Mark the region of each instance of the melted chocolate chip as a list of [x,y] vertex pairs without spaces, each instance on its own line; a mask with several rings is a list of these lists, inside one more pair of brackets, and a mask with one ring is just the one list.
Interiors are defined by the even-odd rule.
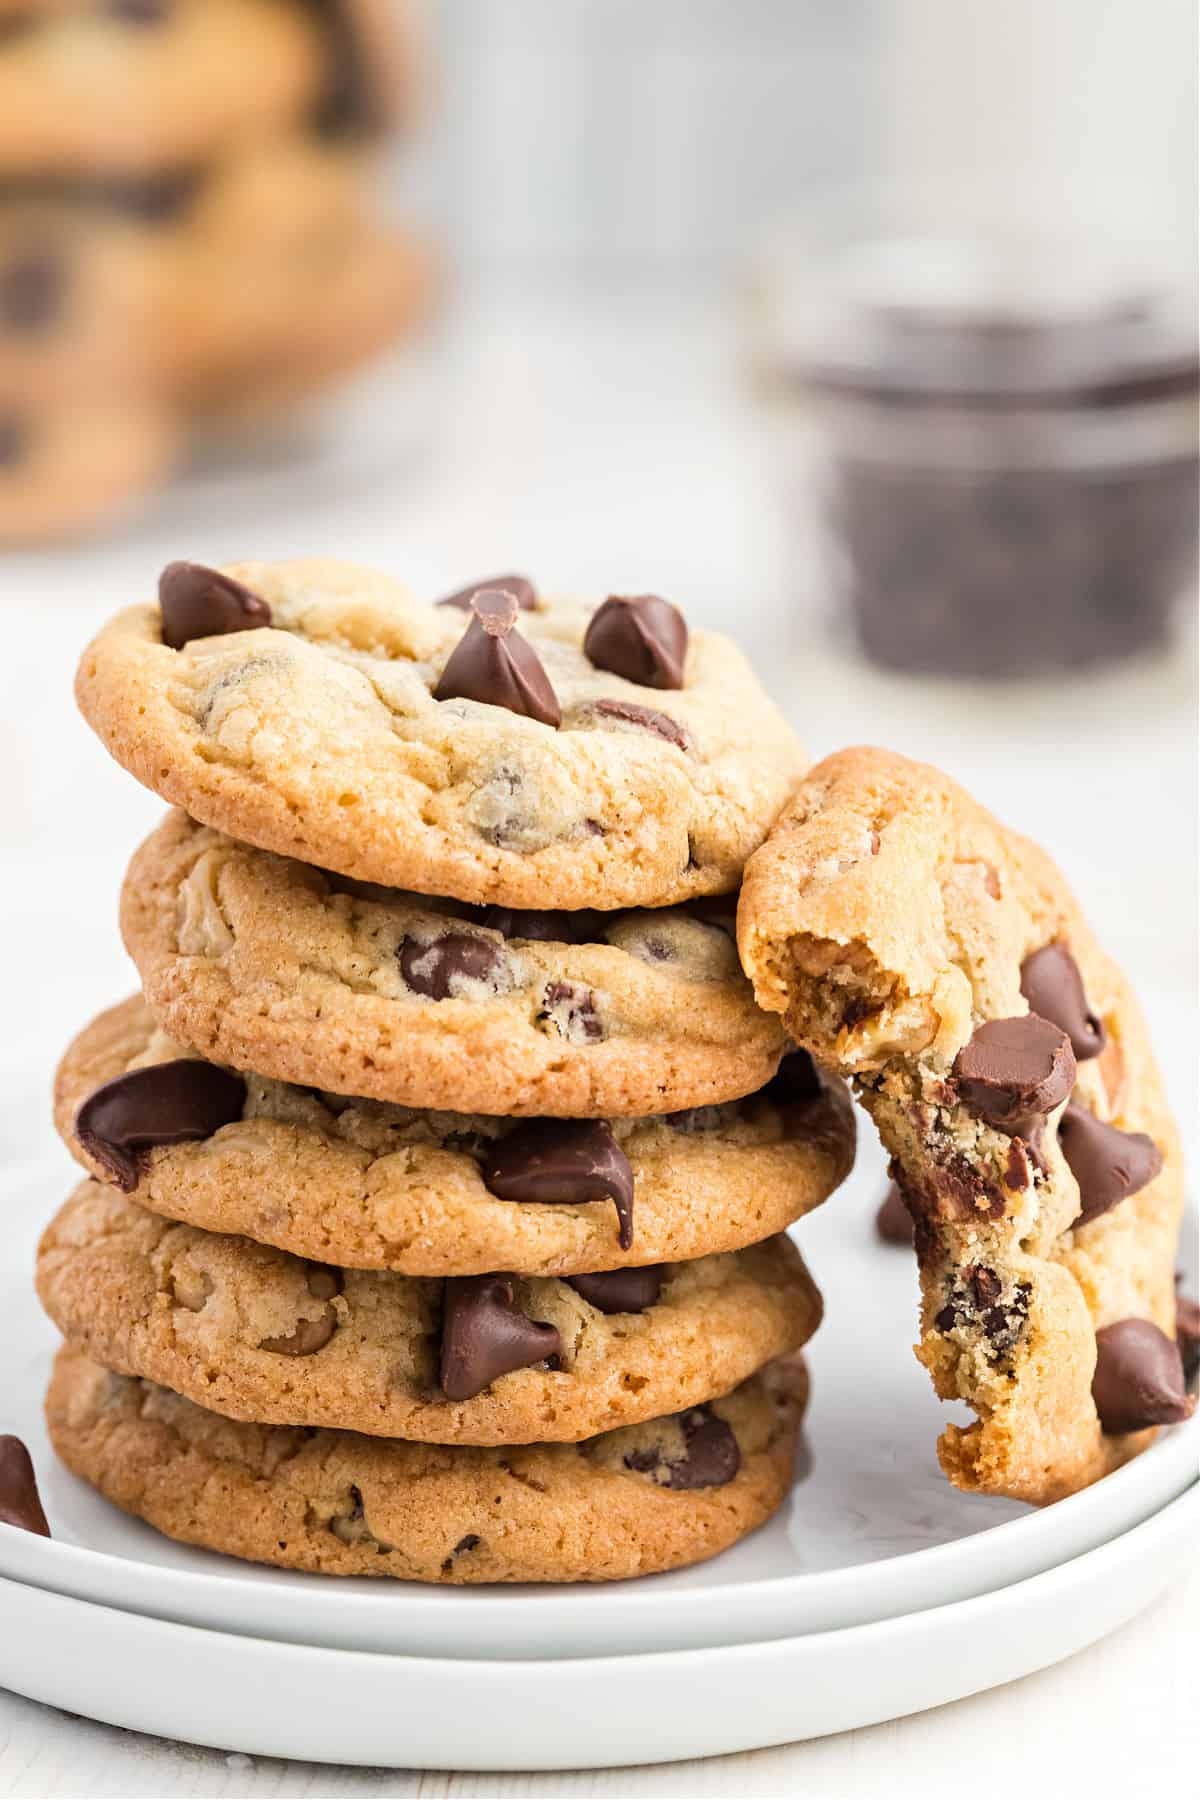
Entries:
[[481,1171],[485,1185],[498,1199],[517,1202],[574,1205],[611,1198],[617,1212],[620,1246],[628,1250],[633,1240],[634,1183],[631,1166],[605,1120],[530,1120],[493,1144]]
[[1000,1276],[992,1269],[979,1264],[961,1271],[952,1285],[949,1300],[935,1318],[935,1324],[940,1331],[949,1332],[961,1325],[980,1332],[987,1341],[989,1356],[993,1362],[999,1362],[1018,1340],[1028,1317],[1032,1289],[1028,1283],[1016,1283],[1008,1302],[1000,1302],[1003,1286]]
[[1182,1362],[1177,1344],[1148,1319],[1131,1318],[1106,1326],[1096,1333],[1097,1359],[1091,1390],[1104,1432],[1122,1434],[1157,1425],[1179,1422],[1190,1416],[1196,1403],[1186,1392]]
[[877,1236],[886,1243],[911,1247],[914,1242],[914,1227],[912,1217],[905,1203],[899,1186],[892,1182],[876,1212],[875,1225]]
[[1154,1141],[1145,1133],[1126,1133],[1098,1119],[1084,1107],[1073,1103],[1067,1105],[1059,1125],[1059,1142],[1080,1189],[1081,1209],[1075,1224],[1087,1224],[1144,1187],[1159,1174],[1163,1165],[1162,1155]]
[[67,292],[67,270],[62,258],[56,250],[47,246],[25,251],[0,267],[0,327],[15,332],[37,332],[50,326],[61,313]]
[[513,595],[521,610],[535,610],[537,605],[537,594],[533,583],[526,576],[510,574],[488,578],[449,595],[437,602],[437,606],[450,606],[468,611],[476,597],[488,591],[502,591]]
[[585,703],[573,712],[573,722],[582,723],[609,720],[619,724],[631,725],[661,738],[685,752],[690,749],[690,740],[683,726],[660,711],[636,703],[613,699],[599,699]]
[[598,608],[591,621],[584,639],[584,652],[594,667],[619,675],[636,684],[661,689],[682,689],[689,630],[680,610],[655,594],[627,598],[611,597]]
[[48,1538],[51,1534],[39,1495],[33,1463],[26,1445],[16,1435],[0,1435],[0,1522]]
[[567,1277],[567,1283],[591,1305],[604,1314],[642,1313],[657,1301],[665,1275],[665,1265],[659,1264]]
[[736,1477],[740,1468],[740,1454],[734,1433],[728,1424],[705,1405],[678,1415],[685,1445],[683,1458],[670,1459],[663,1448],[635,1450],[625,1457],[625,1465],[636,1472],[651,1474],[659,1485],[682,1491],[726,1485]]
[[132,1070],[100,1086],[78,1109],[74,1130],[82,1147],[123,1191],[132,1191],[138,1184],[143,1154],[155,1147],[208,1138],[221,1127],[242,1118],[247,1088],[241,1076],[203,1061],[179,1059]]
[[13,467],[20,463],[28,449],[31,435],[27,423],[15,414],[0,412],[0,470]]
[[1200,1303],[1188,1296],[1179,1294],[1176,1300],[1176,1341],[1180,1354],[1185,1377],[1189,1381],[1195,1376],[1200,1365]]
[[179,561],[168,564],[158,580],[163,642],[177,651],[192,640],[271,626],[271,610],[267,603],[238,581],[204,565]]
[[504,1374],[536,1365],[562,1353],[561,1335],[554,1326],[528,1319],[515,1304],[513,1279],[506,1274],[448,1278],[444,1290],[440,1375],[441,1386],[447,1398],[456,1402],[472,1399]]
[[1036,1014],[991,1021],[980,1026],[958,1055],[953,1068],[960,1097],[966,1106],[1004,1134],[1029,1139],[1037,1135],[1045,1119],[1070,1093],[1075,1077],[1075,1063],[1067,1033]]
[[545,986],[539,1022],[552,1024],[562,1037],[570,1042],[581,1043],[601,1041],[605,1035],[604,1026],[598,1012],[595,993],[582,984],[564,981],[552,981]]
[[1049,1021],[1067,1033],[1077,1062],[1089,1060],[1100,1054],[1106,1044],[1103,1023],[1088,1007],[1079,969],[1069,950],[1062,943],[1051,943],[1029,956],[1021,967],[1020,986],[1031,1012]]
[[504,952],[488,939],[460,932],[451,931],[429,940],[414,937],[402,939],[397,954],[402,979],[412,991],[435,1001],[459,997],[464,983],[487,981],[495,977],[505,963]]
[[515,629],[520,607],[515,595],[499,589],[482,589],[469,600],[470,623],[447,662],[432,695],[438,701],[462,698],[503,708],[557,729],[561,721],[561,708],[535,650]]

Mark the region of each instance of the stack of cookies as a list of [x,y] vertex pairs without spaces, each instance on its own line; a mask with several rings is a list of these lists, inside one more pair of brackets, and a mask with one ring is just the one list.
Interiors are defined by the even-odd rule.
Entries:
[[383,577],[334,563],[298,562],[217,570],[171,564],[152,603],[119,614],[85,653],[76,688],[85,715],[119,763],[178,806],[133,857],[122,896],[122,931],[144,991],[87,1026],[63,1060],[56,1093],[60,1130],[89,1175],[47,1230],[39,1253],[38,1293],[65,1338],[46,1403],[51,1438],[66,1464],[117,1504],[182,1540],[285,1567],[443,1582],[600,1580],[680,1566],[713,1555],[762,1523],[787,1494],[807,1380],[797,1352],[818,1325],[822,1302],[786,1229],[838,1187],[853,1159],[849,1100],[756,1004],[733,944],[738,879],[804,770],[801,750],[731,642],[689,629],[678,609],[656,596],[609,600],[595,610],[542,599],[525,577],[501,576],[430,606]]
[[0,540],[28,540],[96,525],[167,474],[196,427],[273,417],[415,325],[428,304],[429,272],[423,252],[405,233],[379,220],[373,190],[380,147],[403,111],[412,64],[394,0],[0,0]]

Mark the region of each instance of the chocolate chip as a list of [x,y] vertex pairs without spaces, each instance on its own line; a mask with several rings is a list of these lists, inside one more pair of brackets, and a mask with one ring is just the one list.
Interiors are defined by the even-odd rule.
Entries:
[[103,1084],[84,1101],[76,1114],[75,1133],[82,1147],[125,1192],[137,1187],[144,1153],[155,1147],[208,1138],[221,1127],[242,1118],[247,1088],[241,1076],[203,1061],[179,1059],[132,1070]]
[[1159,1174],[1163,1165],[1162,1154],[1152,1139],[1145,1133],[1126,1133],[1094,1116],[1085,1107],[1072,1103],[1067,1105],[1059,1125],[1059,1142],[1080,1189],[1081,1209],[1075,1223],[1085,1225],[1143,1188]]
[[202,168],[191,168],[126,179],[113,179],[97,185],[93,198],[104,210],[126,214],[146,224],[156,224],[179,218],[198,195],[205,182],[206,174]]
[[110,15],[126,23],[142,25],[155,25],[164,21],[171,9],[171,0],[106,0],[106,9]]
[[1200,1303],[1188,1296],[1179,1294],[1176,1299],[1176,1338],[1186,1379],[1190,1381],[1195,1376],[1200,1365]]
[[1137,1431],[1153,1425],[1179,1422],[1190,1416],[1197,1402],[1185,1392],[1184,1372],[1178,1345],[1148,1319],[1130,1318],[1102,1328],[1096,1335],[1097,1359],[1091,1390],[1104,1431],[1115,1434]]
[[177,651],[193,640],[271,625],[271,610],[267,603],[238,581],[204,565],[179,561],[168,564],[160,576],[159,589],[163,643]]
[[0,1522],[49,1538],[51,1534],[41,1502],[32,1460],[25,1444],[16,1435],[0,1435]]
[[482,1169],[484,1183],[495,1196],[506,1201],[571,1205],[611,1198],[617,1212],[620,1246],[627,1249],[632,1246],[634,1189],[632,1168],[605,1120],[530,1120],[493,1144]]
[[560,1332],[552,1325],[531,1320],[515,1305],[513,1278],[504,1274],[448,1278],[444,1289],[440,1376],[441,1386],[448,1400],[463,1401],[476,1397],[501,1375],[541,1363],[562,1353]]
[[505,964],[504,952],[487,938],[451,931],[430,940],[413,937],[402,939],[397,954],[402,979],[412,991],[435,1001],[460,997],[464,984],[493,980]]
[[1066,946],[1060,943],[1050,943],[1029,956],[1021,966],[1020,986],[1031,1012],[1051,1022],[1068,1034],[1077,1063],[1089,1060],[1100,1054],[1105,1045],[1105,1032],[1101,1020],[1089,1010],[1078,966]]
[[499,589],[483,589],[474,594],[469,603],[471,618],[467,629],[448,660],[432,695],[438,701],[463,698],[501,707],[555,728],[561,723],[561,708],[535,650],[515,629],[520,606],[515,595]]
[[584,1043],[601,1041],[605,1035],[604,1025],[599,1015],[595,993],[582,984],[556,980],[548,983],[543,993],[542,1006],[538,1016],[539,1022],[553,1024],[559,1034],[570,1042]]
[[497,931],[507,939],[568,944],[577,944],[589,941],[594,937],[596,915],[590,911],[573,912],[529,909],[523,910],[489,906],[482,910],[479,921],[485,928]]
[[14,413],[0,413],[0,470],[13,467],[20,463],[27,452],[31,439],[31,435],[27,422]]
[[952,1283],[948,1302],[935,1317],[934,1323],[939,1330],[948,1333],[961,1325],[977,1331],[986,1338],[991,1361],[998,1362],[1015,1345],[1027,1320],[1031,1298],[1031,1286],[1027,1283],[1016,1283],[1007,1302],[1000,1302],[1004,1284],[995,1270],[981,1265],[973,1265],[960,1271]]
[[482,1542],[481,1537],[475,1533],[467,1533],[455,1544],[452,1554],[457,1555],[472,1551]]
[[335,1334],[339,1323],[337,1311],[331,1303],[333,1296],[343,1291],[341,1272],[334,1268],[315,1266],[306,1274],[306,1284],[311,1295],[327,1302],[321,1314],[315,1319],[300,1319],[293,1333],[260,1341],[259,1348],[277,1354],[300,1356],[315,1354],[325,1347]]
[[488,578],[447,596],[435,604],[443,607],[450,606],[468,611],[476,597],[488,591],[501,591],[512,594],[516,599],[520,610],[536,610],[537,594],[533,583],[526,576],[510,574]]
[[658,736],[686,753],[690,748],[690,739],[684,728],[677,722],[661,712],[636,703],[613,699],[599,699],[586,702],[572,711],[572,723],[585,724],[590,721],[611,721],[621,724],[630,725]]
[[893,1182],[889,1187],[875,1215],[875,1226],[878,1237],[886,1243],[910,1246],[914,1243],[914,1231],[913,1220],[897,1184]]
[[682,613],[670,603],[654,594],[626,598],[610,597],[594,613],[584,639],[584,652],[594,667],[610,672],[637,684],[660,689],[681,689],[688,642],[688,629]]
[[567,1279],[567,1283],[591,1305],[604,1314],[642,1313],[656,1302],[665,1276],[665,1265],[659,1264],[578,1275]]
[[705,1405],[677,1416],[685,1442],[684,1457],[671,1460],[663,1448],[635,1450],[625,1457],[626,1466],[637,1472],[652,1474],[658,1484],[674,1490],[691,1490],[726,1485],[738,1475],[741,1459],[736,1439],[730,1426]]
[[990,1021],[980,1026],[956,1057],[954,1073],[962,1103],[1007,1136],[1035,1137],[1045,1118],[1068,1096],[1075,1079],[1075,1063],[1068,1036],[1058,1027],[1034,1013],[1019,1017]]
[[0,326],[15,332],[38,331],[52,324],[62,311],[67,289],[67,272],[62,257],[49,246],[25,251],[0,268]]

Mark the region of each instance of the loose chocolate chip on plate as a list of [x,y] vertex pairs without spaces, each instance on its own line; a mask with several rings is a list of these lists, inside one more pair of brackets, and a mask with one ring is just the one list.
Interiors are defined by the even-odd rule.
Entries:
[[1103,1328],[1096,1333],[1097,1357],[1092,1393],[1104,1432],[1119,1434],[1187,1419],[1195,1408],[1195,1399],[1186,1393],[1181,1355],[1177,1344],[1148,1319],[1129,1318]]
[[0,267],[0,326],[15,332],[38,331],[50,326],[61,312],[66,293],[66,268],[62,258],[56,250],[47,246],[27,250]]
[[515,628],[520,608],[515,594],[499,589],[481,589],[469,601],[470,623],[448,660],[432,695],[435,700],[467,699],[504,708],[557,729],[561,721],[561,708],[535,650]]
[[1023,1016],[991,1021],[980,1026],[956,1057],[954,1073],[963,1104],[1006,1135],[1029,1139],[1037,1133],[1047,1116],[1069,1095],[1075,1079],[1075,1059],[1066,1033],[1057,1026],[1033,1013]]
[[587,702],[575,709],[571,722],[581,724],[597,720],[632,726],[659,737],[685,752],[690,749],[690,740],[683,726],[660,711],[632,702],[604,698]]
[[892,1182],[876,1212],[875,1225],[877,1236],[886,1243],[912,1247],[914,1240],[913,1219],[903,1199],[900,1188]]
[[561,1337],[555,1326],[529,1319],[515,1304],[513,1279],[506,1274],[450,1278],[445,1283],[440,1364],[440,1383],[447,1398],[456,1402],[472,1399],[502,1375],[535,1365],[561,1354]]
[[609,598],[595,611],[584,639],[584,652],[593,666],[618,675],[636,684],[661,689],[682,689],[689,630],[680,610],[667,601],[655,595]]
[[124,1191],[132,1191],[138,1184],[142,1154],[154,1147],[207,1138],[223,1126],[241,1119],[247,1091],[243,1077],[202,1060],[179,1059],[132,1070],[100,1086],[78,1109],[74,1130],[82,1147]]
[[412,991],[435,1001],[459,997],[464,983],[485,982],[495,977],[505,963],[504,952],[488,939],[453,930],[430,940],[413,937],[403,938],[397,953],[402,978]]
[[1100,1054],[1105,1045],[1105,1032],[1101,1020],[1089,1009],[1078,967],[1067,946],[1052,942],[1030,955],[1021,966],[1020,986],[1031,1012],[1049,1021],[1067,1033],[1077,1062],[1089,1060]]
[[159,593],[163,643],[177,651],[196,639],[271,626],[270,605],[237,580],[203,565],[178,560],[167,565],[159,578]]
[[440,600],[436,604],[443,607],[450,606],[468,611],[476,597],[487,591],[501,591],[513,594],[521,610],[535,610],[537,603],[536,589],[530,579],[522,575],[508,574],[481,580]]
[[1190,1381],[1200,1367],[1200,1303],[1188,1296],[1179,1294],[1176,1299],[1176,1341],[1186,1379]]
[[617,1212],[620,1247],[628,1249],[633,1241],[634,1184],[631,1166],[605,1120],[530,1120],[492,1145],[482,1170],[484,1184],[498,1199],[517,1202],[574,1205],[611,1198]]
[[25,1444],[16,1435],[0,1434],[0,1522],[49,1538],[51,1533],[40,1499],[32,1460]]
[[1127,1133],[1097,1118],[1085,1108],[1073,1103],[1067,1105],[1059,1125],[1059,1142],[1080,1189],[1081,1209],[1075,1224],[1087,1224],[1145,1186],[1162,1171],[1163,1157],[1155,1142],[1145,1133]]
[[705,1405],[678,1416],[685,1446],[683,1458],[669,1459],[664,1448],[635,1450],[625,1457],[626,1466],[637,1472],[652,1474],[658,1484],[674,1490],[692,1490],[725,1485],[735,1478],[740,1468],[740,1453],[732,1428]]
[[572,1276],[566,1282],[591,1305],[606,1315],[643,1312],[657,1301],[665,1275],[665,1265],[659,1264]]

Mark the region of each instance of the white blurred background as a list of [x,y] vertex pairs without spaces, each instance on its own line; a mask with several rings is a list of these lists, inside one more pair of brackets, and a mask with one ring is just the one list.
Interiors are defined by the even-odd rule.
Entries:
[[90,1012],[133,985],[115,935],[116,890],[129,853],[160,807],[108,761],[73,713],[70,676],[88,634],[116,605],[150,596],[166,560],[328,554],[384,566],[431,596],[499,566],[526,569],[548,590],[664,592],[698,622],[738,631],[815,755],[852,741],[878,741],[939,762],[1060,857],[1110,947],[1142,982],[1181,1110],[1193,1108],[1196,860],[1194,593],[1180,595],[1168,641],[1095,672],[1058,672],[1034,657],[1004,683],[955,680],[872,667],[855,649],[806,534],[803,470],[786,467],[752,379],[754,263],[767,241],[814,224],[960,235],[1036,227],[1052,244],[1085,235],[1189,280],[1195,273],[1196,26],[1191,0],[487,0],[432,0],[422,9],[432,69],[420,140],[397,157],[397,186],[443,241],[449,280],[448,310],[429,353],[408,353],[355,387],[325,423],[238,464],[195,471],[120,536],[0,559],[6,654],[0,661],[0,754],[8,1030],[0,1047],[0,1130],[17,1160],[48,1139],[44,1090],[55,1056]]

